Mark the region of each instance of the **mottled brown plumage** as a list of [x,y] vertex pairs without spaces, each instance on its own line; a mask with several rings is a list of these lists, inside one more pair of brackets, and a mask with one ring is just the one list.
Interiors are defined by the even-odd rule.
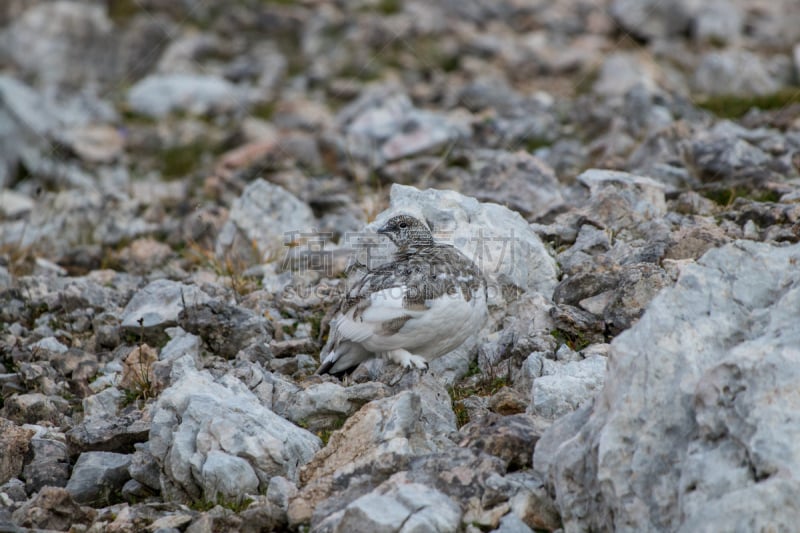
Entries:
[[[317,373],[339,373],[376,354],[399,360],[405,365],[420,366],[420,359],[429,360],[442,355],[462,342],[474,328],[473,324],[485,321],[486,284],[482,272],[474,263],[451,245],[435,243],[429,229],[424,223],[409,215],[399,215],[390,219],[379,231],[393,241],[397,248],[392,262],[367,270],[348,292],[340,305],[337,318],[333,320],[328,344],[323,351],[323,363]],[[466,323],[449,324],[448,310],[453,310],[453,317]]]

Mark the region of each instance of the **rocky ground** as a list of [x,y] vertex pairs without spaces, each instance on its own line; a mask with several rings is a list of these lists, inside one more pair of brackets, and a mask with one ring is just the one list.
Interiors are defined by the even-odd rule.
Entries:
[[[800,520],[800,49],[800,14],[793,0],[353,1],[5,0],[0,9],[0,530],[42,529],[102,532],[322,531],[790,531]],[[397,210],[412,210],[428,218],[440,240],[451,242],[480,264],[491,283],[491,319],[486,328],[421,375],[373,360],[345,379],[314,376],[332,308],[347,285],[347,267],[371,254],[388,253],[368,230]]]

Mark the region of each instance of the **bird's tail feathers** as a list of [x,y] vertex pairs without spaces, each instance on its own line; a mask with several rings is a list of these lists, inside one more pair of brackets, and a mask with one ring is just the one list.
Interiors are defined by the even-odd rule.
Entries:
[[371,357],[373,355],[359,344],[347,341],[341,342],[323,358],[320,367],[315,373],[319,375],[327,373],[335,375],[345,373],[356,366],[363,361]]

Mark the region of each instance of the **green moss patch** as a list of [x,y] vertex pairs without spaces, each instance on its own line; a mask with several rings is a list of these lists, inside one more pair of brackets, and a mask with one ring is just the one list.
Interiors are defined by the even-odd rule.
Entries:
[[788,87],[771,94],[746,96],[738,95],[719,95],[707,97],[696,102],[698,106],[709,111],[719,117],[734,119],[740,118],[752,109],[771,110],[779,109],[795,103],[800,103],[800,87]]

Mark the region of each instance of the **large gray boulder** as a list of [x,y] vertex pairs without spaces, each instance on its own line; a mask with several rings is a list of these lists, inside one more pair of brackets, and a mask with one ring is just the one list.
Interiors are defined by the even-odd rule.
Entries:
[[458,504],[440,491],[420,484],[399,482],[394,479],[390,479],[375,490],[353,501],[342,511],[333,515],[317,527],[317,531],[330,531],[338,533],[375,532],[389,532],[407,533],[424,531],[441,533],[458,531],[461,521],[462,512]]
[[[20,163],[30,165],[41,158],[40,153],[47,153],[45,140],[69,126],[70,118],[49,102],[31,87],[10,76],[2,75],[0,79],[0,182],[3,188],[3,213],[6,218],[15,213],[20,214],[29,212],[34,207],[33,198],[10,190],[10,186],[14,181]],[[27,210],[24,205],[14,207],[9,200],[9,193],[16,197],[16,203],[29,203]]]
[[234,375],[244,383],[258,398],[262,405],[284,418],[313,432],[340,427],[345,419],[360,409],[364,404],[390,395],[392,390],[388,385],[374,381],[353,384],[346,386],[329,381],[317,383],[304,383],[302,387],[280,374],[267,371],[260,364],[253,363],[246,365],[242,364],[234,371]]
[[132,334],[142,334],[146,337],[165,335],[164,331],[168,328],[176,325],[180,313],[186,305],[196,305],[209,301],[211,297],[196,285],[191,285],[165,279],[158,279],[141,288],[130,300],[121,313],[121,327]]
[[174,74],[153,74],[136,83],[129,91],[127,99],[132,111],[155,118],[163,118],[171,112],[180,111],[197,115],[232,112],[245,107],[247,102],[245,93],[227,80],[215,76],[178,73]]
[[590,197],[587,216],[613,231],[632,230],[648,221],[657,220],[665,216],[667,212],[664,185],[650,178],[624,172],[600,169],[589,169],[579,175],[576,179],[590,189]]
[[800,395],[796,394],[800,375],[800,331],[796,327],[800,311],[800,245],[780,247],[741,241],[707,252],[697,263],[684,267],[675,287],[658,294],[638,323],[612,342],[606,383],[590,412],[583,409],[556,422],[541,438],[534,454],[534,469],[548,479],[560,509],[566,531],[604,530],[625,531],[754,531],[794,529],[800,517],[796,502],[800,496]]
[[337,117],[337,125],[344,135],[346,151],[355,158],[379,167],[388,161],[393,161],[444,147],[470,135],[470,130],[468,124],[449,115],[416,108],[408,95],[398,88],[391,86],[377,86],[364,91],[361,96],[341,110]]
[[471,161],[470,172],[464,176],[464,182],[460,190],[466,194],[484,202],[491,202],[506,206],[529,219],[543,214],[562,205],[564,201],[562,195],[559,182],[553,170],[542,160],[524,151],[513,152],[483,149],[470,152]]
[[82,504],[97,504],[106,503],[113,499],[114,494],[119,492],[126,481],[130,480],[129,468],[132,459],[132,455],[100,451],[92,451],[81,454],[74,467],[66,488],[75,501]]
[[638,37],[645,39],[653,39],[670,37],[684,33],[689,30],[692,19],[692,10],[689,0],[615,0],[611,3],[609,11],[619,25],[626,31]]
[[581,405],[591,400],[602,386],[606,372],[606,357],[596,354],[583,359],[562,363],[541,357],[542,375],[534,380],[531,392],[531,401],[528,411],[533,414],[547,418],[554,419],[573,411]]
[[693,77],[694,89],[701,93],[715,95],[742,95],[771,94],[779,90],[784,82],[772,72],[769,63],[757,55],[745,50],[726,50],[709,52],[702,56]]
[[233,258],[261,262],[269,258],[278,258],[286,249],[284,245],[292,240],[291,232],[309,232],[315,225],[315,219],[310,207],[283,188],[259,178],[248,185],[240,197],[233,202],[228,219],[219,234],[215,250],[219,257],[227,259]]
[[175,383],[163,392],[155,406],[150,434],[150,451],[161,467],[161,486],[166,497],[176,499],[195,499],[202,496],[213,501],[220,495],[229,498],[241,497],[248,493],[266,490],[270,479],[277,475],[296,480],[299,467],[310,460],[321,444],[316,436],[280,417],[262,405],[254,394],[238,379],[228,376],[215,380],[208,372],[195,370],[189,366]]
[[34,76],[42,85],[65,84],[74,87],[86,84],[90,81],[107,81],[113,71],[113,52],[114,26],[102,5],[75,1],[60,0],[53,2],[37,3],[28,9],[8,27],[6,50],[12,60],[24,73]]
[[[133,239],[157,228],[156,224],[145,220],[135,214],[138,207],[135,202],[125,199],[111,203],[106,200],[89,174],[74,165],[63,165],[58,171],[64,170],[66,184],[75,188],[43,194],[29,214],[23,218],[0,222],[0,244],[32,249],[54,261],[61,260],[88,242],[113,245],[124,239]],[[29,150],[26,156],[35,159],[32,163],[33,168],[55,168],[49,160],[42,159]],[[6,152],[5,147],[0,152],[0,157]],[[0,128],[4,119],[0,115]],[[94,256],[89,256],[86,261],[91,261]],[[0,168],[0,179],[2,176],[4,171]],[[12,162],[17,155],[11,155]],[[5,174],[9,179],[12,174]]]
[[409,390],[367,404],[349,418],[341,429],[333,433],[328,444],[302,469],[301,480],[304,485],[300,491],[290,502],[288,511],[290,522],[296,524],[319,520],[350,502],[343,502],[343,495],[361,492],[374,488],[393,473],[403,470],[411,459],[448,449],[455,445],[447,437],[456,430],[456,421],[446,389],[429,373]]

